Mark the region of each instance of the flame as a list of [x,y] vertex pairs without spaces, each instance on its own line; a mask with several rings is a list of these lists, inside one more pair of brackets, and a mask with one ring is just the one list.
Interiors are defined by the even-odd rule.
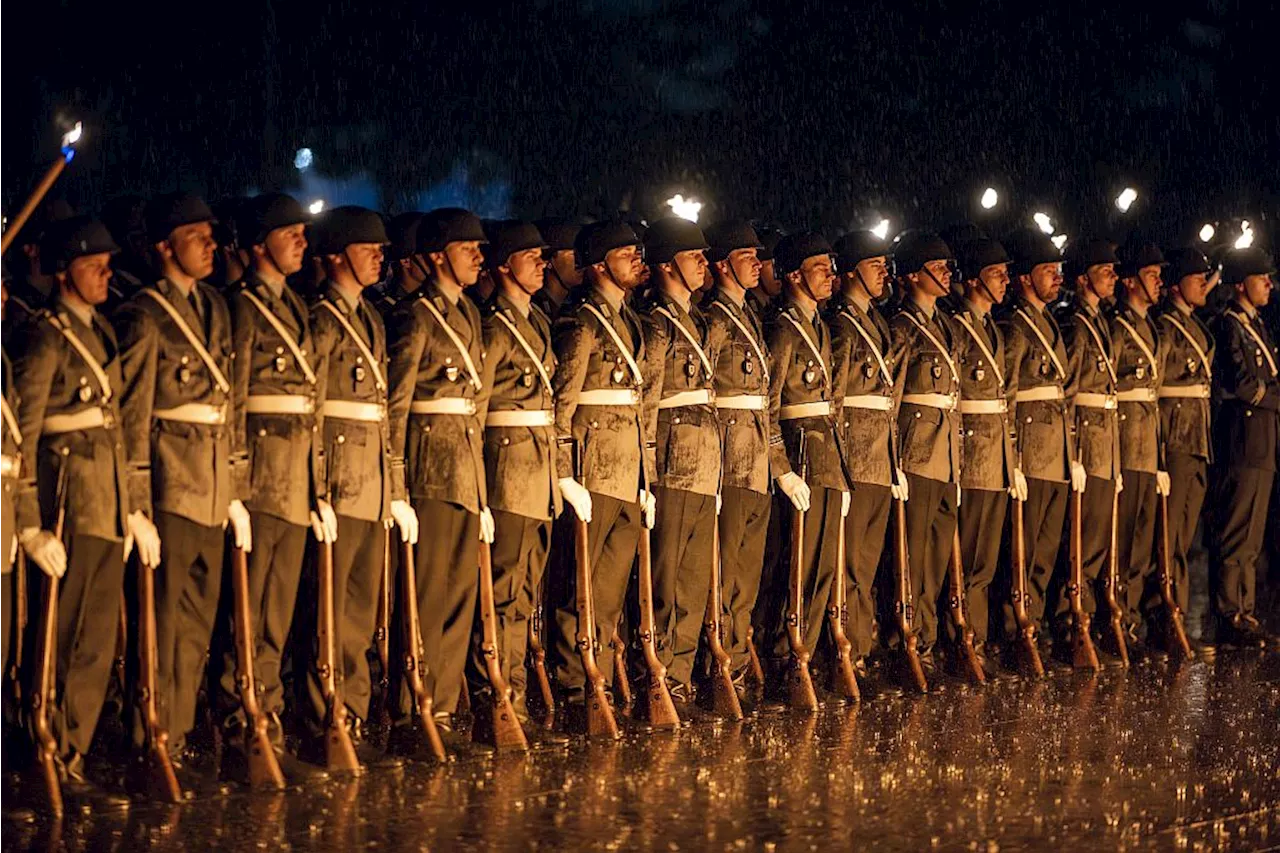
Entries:
[[1234,249],[1244,249],[1249,248],[1253,245],[1254,237],[1254,233],[1251,223],[1247,220],[1242,220],[1241,225],[1241,234],[1234,243]]
[[1052,235],[1055,229],[1048,214],[1043,212],[1038,212],[1033,215],[1033,220],[1043,233],[1047,235]]
[[82,122],[77,121],[73,128],[66,133],[62,138],[62,148],[66,149],[71,147],[78,143],[82,137],[83,133],[83,127]]
[[316,200],[312,201],[308,207],[309,212],[313,215],[319,215],[325,208],[325,202],[321,198]]
[[983,208],[988,210],[992,209],[998,204],[999,198],[997,190],[992,187],[988,187],[981,196],[980,203]]
[[686,199],[679,193],[666,200],[666,204],[671,208],[674,215],[692,222],[697,223],[703,204],[691,198]]
[[1137,191],[1131,187],[1126,187],[1116,198],[1115,203],[1118,209],[1122,212],[1127,212],[1138,197]]
[[1216,232],[1215,226],[1207,222],[1199,231],[1199,237],[1201,241],[1207,243],[1212,240]]
[[877,225],[870,229],[873,234],[880,240],[886,240],[891,224],[887,218],[882,218]]

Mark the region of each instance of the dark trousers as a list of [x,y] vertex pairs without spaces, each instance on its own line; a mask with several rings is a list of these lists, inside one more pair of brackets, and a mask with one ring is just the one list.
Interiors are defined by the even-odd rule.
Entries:
[[653,603],[655,619],[655,640],[659,657],[666,668],[670,679],[685,685],[691,681],[710,589],[713,527],[716,523],[716,496],[656,486],[655,491],[657,508],[652,550]]
[[846,630],[852,645],[854,659],[870,655],[874,644],[876,620],[873,587],[884,547],[888,520],[892,503],[891,489],[887,486],[858,482],[851,498],[850,512],[845,519],[845,566],[848,614]]
[[745,668],[749,661],[748,638],[752,612],[759,594],[772,500],[768,494],[735,487],[724,487],[719,525],[721,556],[722,621],[724,646],[730,656],[732,669],[737,672]]
[[[905,524],[912,593],[914,598],[917,635],[921,654],[929,652],[937,640],[939,598],[945,579],[957,522],[957,484],[907,474],[910,495],[905,508]],[[899,647],[902,639],[891,630],[890,646]]]
[[[588,526],[588,536],[595,624],[596,662],[607,683],[612,683],[614,666],[611,639],[621,616],[639,538],[642,513],[638,502],[627,502],[592,492],[592,520]],[[585,675],[576,644],[578,617],[576,602],[576,565],[571,557],[556,564],[562,570],[548,578],[547,600],[553,605],[556,626],[551,649],[556,678],[562,688],[574,696],[581,696],[585,682]],[[577,519],[568,507],[556,526],[565,525],[564,540],[572,550],[574,539],[572,531]]]
[[[1083,581],[1080,592],[1083,611],[1091,615],[1097,612],[1097,601],[1103,594],[1103,588],[1110,559],[1113,497],[1115,493],[1115,481],[1089,476],[1087,480],[1085,492],[1081,495],[1081,556]],[[1059,555],[1059,574],[1052,585],[1053,631],[1055,637],[1066,637],[1071,627],[1071,606],[1066,587],[1070,571],[1070,541],[1072,521],[1068,512],[1064,534],[1065,544]],[[1072,504],[1072,495],[1068,490],[1067,502]]]
[[1125,623],[1130,628],[1136,629],[1142,625],[1141,605],[1145,587],[1150,583],[1156,567],[1154,546],[1157,529],[1160,498],[1156,491],[1156,476],[1152,473],[1124,469],[1124,488],[1119,497],[1117,540],[1117,554],[1121,583],[1119,588]]
[[[1022,532],[1025,553],[1026,587],[1030,599],[1027,604],[1028,615],[1032,623],[1038,626],[1044,617],[1047,597],[1060,547],[1069,496],[1069,484],[1028,478],[1028,498],[1022,506],[1023,519]],[[1006,576],[999,585],[1002,604],[1002,636],[1007,642],[1016,639],[1018,635],[1011,594],[1013,578]],[[1011,546],[1009,563],[1011,568],[1013,563]]]
[[1215,562],[1217,568],[1213,592],[1214,605],[1219,616],[1226,620],[1254,615],[1257,567],[1263,544],[1275,471],[1222,466],[1215,471],[1214,502],[1215,535],[1214,540]]
[[[963,564],[965,597],[969,624],[973,631],[975,644],[983,644],[988,640],[990,588],[997,572],[1001,550],[1001,537],[1008,509],[1009,494],[1005,491],[965,489],[963,495],[958,524]],[[952,617],[949,612],[945,617],[944,626],[949,642],[956,643],[959,637]]]
[[[1170,493],[1167,498],[1169,557],[1175,601],[1186,615],[1189,606],[1190,580],[1188,555],[1196,532],[1207,489],[1207,460],[1171,451],[1167,454],[1166,463],[1171,483]],[[1147,585],[1142,602],[1143,611],[1149,614],[1158,612],[1163,606],[1158,582],[1153,582]]]

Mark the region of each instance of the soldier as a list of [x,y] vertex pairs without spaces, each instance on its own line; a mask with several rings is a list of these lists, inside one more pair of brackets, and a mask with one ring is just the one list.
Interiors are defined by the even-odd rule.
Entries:
[[1214,551],[1217,568],[1213,594],[1215,608],[1220,622],[1219,642],[1248,646],[1274,645],[1277,639],[1262,627],[1254,613],[1256,576],[1275,473],[1280,397],[1280,355],[1258,311],[1270,301],[1275,264],[1262,250],[1251,248],[1227,253],[1221,280],[1234,290],[1234,299],[1216,319],[1213,330],[1216,342],[1217,409],[1214,427],[1216,469],[1214,479]]
[[[532,724],[527,707],[527,676],[525,664],[531,618],[548,560],[553,519],[561,510],[551,376],[556,372],[550,321],[532,300],[544,285],[545,243],[537,228],[529,222],[514,220],[494,223],[487,231],[486,261],[496,282],[496,293],[482,311],[485,352],[483,383],[491,392],[485,429],[484,460],[495,529],[492,565],[500,667],[513,693],[513,706],[531,742],[565,742],[564,738]],[[490,690],[479,655],[479,636],[473,638],[471,676],[476,690]]]
[[[364,208],[343,206],[325,211],[313,226],[316,240],[314,250],[325,266],[326,282],[310,313],[318,372],[317,393],[323,400],[320,423],[331,505],[338,520],[332,561],[334,644],[341,666],[337,680],[342,686],[349,734],[361,764],[388,764],[388,759],[367,740],[364,723],[368,716],[371,691],[368,651],[374,631],[386,540],[391,523],[398,525],[404,541],[417,541],[418,521],[405,496],[403,469],[394,465],[387,419],[387,345],[383,320],[363,294],[377,281],[387,237],[380,215]],[[306,667],[307,705],[302,714],[312,755],[323,755],[326,700],[318,671],[319,661],[313,658]],[[308,625],[308,637],[317,636],[316,625]]]
[[[765,323],[770,361],[770,470],[779,491],[772,511],[780,520],[780,542],[787,543],[793,534],[793,509],[804,511],[802,586],[809,599],[800,603],[802,638],[808,651],[814,650],[823,630],[825,611],[836,570],[839,527],[849,510],[850,494],[834,420],[835,390],[832,385],[830,331],[818,312],[818,304],[830,297],[836,279],[831,247],[824,238],[814,232],[800,232],[780,239],[774,257],[785,294],[772,318]],[[763,595],[754,618],[766,679],[766,692],[776,695],[783,685],[790,648],[787,629],[789,561],[785,548],[776,563],[765,567]],[[801,434],[806,448],[807,475],[799,474]]]
[[[337,534],[337,520],[328,501],[318,410],[323,401],[318,381],[324,365],[319,362],[306,306],[285,279],[302,269],[307,214],[293,197],[273,193],[254,197],[240,209],[239,237],[252,253],[252,267],[241,288],[230,297],[233,331],[232,399],[236,401],[234,431],[243,430],[250,461],[248,499],[254,546],[248,557],[249,598],[261,708],[271,717],[270,733],[283,772],[295,781],[324,778],[324,771],[285,752],[280,716],[285,704],[280,667],[292,623],[309,527],[318,540],[332,542]],[[219,702],[223,715],[225,762],[236,775],[244,763],[246,722],[238,700],[234,644],[228,643],[224,656]]]
[[[646,360],[639,319],[626,303],[627,295],[640,285],[644,261],[640,241],[627,223],[614,220],[585,225],[575,240],[577,265],[584,270],[584,288],[579,298],[565,304],[553,327],[553,345],[557,362],[554,380],[559,485],[564,499],[581,519],[590,521],[588,543],[595,610],[594,640],[609,642],[620,617],[642,523],[652,527],[657,506],[647,486],[655,477],[644,461],[641,399],[643,377],[639,365]],[[568,716],[574,721],[583,718],[585,674],[575,644],[578,625],[573,572],[565,570],[553,578],[548,600],[556,607],[553,658],[556,677],[564,693]],[[596,661],[607,683],[613,680],[613,654],[600,654]],[[582,483],[572,478],[574,443],[582,457]]]
[[[1212,462],[1210,403],[1215,345],[1213,335],[1195,313],[1206,305],[1213,270],[1204,254],[1194,247],[1170,251],[1170,286],[1157,321],[1164,348],[1158,393],[1166,466],[1170,480],[1168,499],[1168,539],[1176,600],[1183,613],[1189,613],[1190,570],[1188,556],[1200,518],[1207,487],[1208,467]],[[1213,646],[1189,637],[1193,650],[1205,657],[1214,654]],[[1151,596],[1159,590],[1148,589],[1143,608],[1149,613],[1163,604]]]
[[644,341],[645,414],[647,466],[657,472],[652,490],[658,506],[652,568],[657,652],[667,670],[671,695],[683,719],[700,716],[693,702],[692,677],[709,592],[712,540],[721,483],[720,430],[714,405],[714,366],[707,352],[706,322],[701,310],[692,301],[705,276],[708,265],[704,250],[710,247],[697,224],[673,216],[656,221],[645,234],[645,256],[653,272],[654,292],[639,310]]
[[[960,415],[957,407],[960,391],[958,332],[935,304],[950,292],[952,251],[937,235],[926,232],[908,232],[895,240],[894,269],[907,295],[898,314],[891,320],[891,359],[899,401],[898,430],[901,437],[901,463],[908,485],[905,525],[913,595],[917,605],[919,653],[927,679],[935,672],[933,649],[937,638],[937,606],[952,549],[960,497]],[[894,637],[892,643],[903,643],[904,637]]]
[[555,321],[561,307],[574,289],[583,283],[583,271],[576,266],[574,254],[574,242],[582,226],[566,219],[544,219],[537,222],[536,226],[547,245],[544,256],[547,261],[543,286],[534,296],[534,302],[550,320]]
[[840,291],[826,305],[826,319],[832,335],[832,371],[835,391],[841,405],[838,426],[842,433],[857,496],[845,521],[846,559],[849,611],[848,633],[858,674],[865,678],[868,674],[866,658],[871,654],[875,638],[875,599],[871,593],[885,540],[892,499],[907,499],[907,478],[898,461],[893,366],[890,360],[891,330],[874,302],[883,296],[889,276],[885,243],[869,231],[855,231],[841,237],[835,245],[840,276]]
[[[1003,302],[1009,283],[1009,257],[1001,243],[985,238],[975,238],[965,243],[958,253],[963,285],[959,311],[953,317],[958,340],[961,398],[959,406],[963,428],[961,478],[963,508],[958,515],[967,612],[979,662],[988,673],[994,673],[984,648],[989,630],[989,589],[997,571],[1001,542],[997,532],[1004,529],[1009,497],[1025,502],[1029,488],[1015,455],[1016,430],[1009,412],[1009,392],[1005,374],[1005,339],[990,312]],[[945,627],[952,643],[961,641],[954,620],[948,619]]]
[[424,214],[417,212],[406,212],[393,217],[385,227],[390,243],[387,251],[388,269],[388,279],[378,290],[372,301],[384,320],[388,319],[398,303],[413,296],[421,287],[428,275],[426,261],[417,244],[418,231]]
[[[458,706],[478,589],[478,541],[493,542],[494,520],[488,505],[483,453],[484,423],[489,391],[482,378],[484,362],[480,313],[462,291],[476,282],[482,263],[481,245],[486,241],[479,218],[459,208],[441,208],[428,213],[419,225],[417,249],[426,257],[429,275],[413,299],[400,303],[390,317],[389,407],[391,447],[405,455],[393,464],[403,464],[410,498],[419,523],[420,536],[415,550],[421,634],[425,663],[435,678],[434,705],[437,725],[448,746],[466,750],[468,742],[453,730],[453,716]],[[396,750],[409,756],[419,753],[423,746],[418,727],[412,725],[412,702],[408,689],[402,689],[396,724]]]
[[[1021,536],[1024,544],[1028,619],[1037,627],[1043,619],[1048,589],[1052,579],[1062,536],[1068,500],[1068,490],[1084,491],[1088,474],[1075,457],[1074,431],[1064,390],[1068,378],[1066,349],[1060,327],[1045,307],[1057,299],[1063,283],[1061,253],[1045,234],[1020,231],[1004,244],[1011,249],[1017,288],[1013,311],[999,324],[1006,344],[1005,373],[1009,393],[1016,402],[1015,417],[1018,461],[1027,481]],[[1014,606],[1008,595],[1004,596],[1002,638],[1006,645],[1018,637]],[[1051,636],[1045,633],[1040,640],[1046,644]]]
[[772,313],[771,309],[780,299],[783,288],[782,283],[776,273],[775,250],[783,235],[778,229],[764,227],[757,232],[762,245],[757,255],[762,264],[759,286],[748,291],[748,301],[754,310],[758,319],[762,321]]
[[[202,682],[220,596],[226,526],[230,524],[237,545],[251,550],[250,517],[241,499],[247,496],[248,463],[243,434],[234,434],[236,400],[232,396],[232,337],[230,312],[219,291],[206,282],[214,267],[213,212],[195,195],[176,193],[156,198],[146,209],[147,233],[155,242],[150,250],[161,279],[141,287],[111,318],[119,340],[123,383],[119,396],[126,453],[131,507],[152,517],[166,549],[155,576],[156,685],[160,725],[170,734],[169,751],[176,770],[185,774],[185,737],[195,724],[197,695]],[[134,745],[141,748],[145,734],[139,714],[134,726]]]
[[1148,314],[1160,299],[1162,268],[1167,265],[1158,247],[1147,244],[1125,246],[1122,252],[1119,272],[1125,296],[1118,299],[1109,319],[1117,379],[1121,463],[1124,485],[1119,501],[1116,540],[1126,638],[1132,655],[1161,654],[1161,650],[1144,645],[1139,636],[1145,614],[1142,607],[1147,585],[1152,583],[1156,565],[1155,540],[1160,497],[1169,495],[1169,474],[1164,470],[1158,394],[1161,345],[1154,318]]
[[[20,401],[18,431],[22,436],[22,468],[48,487],[22,491],[17,512],[21,543],[32,561],[58,576],[59,544],[52,529],[60,512],[65,509],[65,575],[59,589],[56,674],[58,704],[53,715],[64,795],[120,806],[124,799],[104,794],[84,776],[84,763],[105,698],[112,664],[125,562],[133,544],[143,562],[152,567],[159,562],[160,538],[144,512],[131,509],[117,395],[123,386],[118,344],[113,330],[95,308],[106,300],[111,256],[119,249],[102,224],[85,216],[60,222],[47,241],[44,256],[55,272],[56,299],[19,332],[13,378]],[[65,475],[64,506],[54,506],[59,475]]]

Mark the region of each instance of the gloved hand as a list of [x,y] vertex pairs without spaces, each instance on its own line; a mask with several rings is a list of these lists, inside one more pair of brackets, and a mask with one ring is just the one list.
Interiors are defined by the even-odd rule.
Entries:
[[723,499],[721,494],[717,492],[716,499],[716,515],[718,516],[721,514],[723,505]]
[[591,522],[592,510],[592,502],[590,493],[587,489],[572,478],[560,478],[558,484],[562,499],[572,507],[578,518],[587,523]]
[[417,543],[419,536],[419,526],[417,517],[411,505],[406,500],[392,500],[390,507],[390,511],[395,524],[400,528],[402,541],[412,544]]
[[224,530],[229,523],[233,533],[233,541],[236,547],[241,549],[247,553],[252,550],[252,537],[250,517],[248,511],[240,500],[232,500],[228,507],[228,521],[224,525]]
[[640,495],[640,501],[643,511],[643,523],[646,528],[652,530],[656,523],[656,496],[652,493],[646,490],[641,490]]
[[842,498],[841,509],[841,518],[847,518],[851,505],[851,491],[841,491]]
[[1156,489],[1158,495],[1166,497],[1170,494],[1171,486],[1171,479],[1168,471],[1157,471],[1156,476]]
[[319,542],[330,543],[335,542],[337,537],[337,519],[331,505],[326,500],[318,499],[316,503],[317,508],[310,513],[310,522],[314,536]]
[[959,509],[962,503],[962,498],[963,490],[957,482],[956,508]]
[[129,514],[126,520],[127,536],[126,535],[125,560],[135,543],[137,547],[140,559],[145,566],[152,567],[159,565],[160,559],[161,544],[157,529],[149,518],[139,511],[134,511]]
[[808,511],[811,501],[811,489],[796,472],[788,472],[777,478],[777,484],[780,490],[789,498],[796,509],[802,511]]
[[65,574],[67,562],[64,544],[52,532],[32,526],[21,531],[19,535],[19,541],[28,558],[38,566],[50,578],[61,578]]
[[487,507],[483,507],[480,513],[480,540],[488,544],[493,544],[495,536],[495,522],[490,509]]
[[904,471],[900,469],[896,469],[894,475],[894,481],[891,485],[891,495],[893,499],[906,502],[909,498],[909,487],[907,478]]
[[1028,496],[1028,486],[1025,476],[1019,467],[1013,470],[1012,484],[1009,488],[1009,495],[1018,501],[1025,502]]
[[1122,492],[1124,488],[1123,477],[1121,472],[1117,472],[1116,479],[1116,495]]
[[1085,491],[1087,480],[1087,473],[1082,463],[1077,461],[1071,463],[1071,469],[1070,482],[1071,490],[1080,493]]

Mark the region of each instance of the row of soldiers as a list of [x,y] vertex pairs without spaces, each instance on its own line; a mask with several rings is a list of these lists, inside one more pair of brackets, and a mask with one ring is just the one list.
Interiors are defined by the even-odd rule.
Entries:
[[[5,618],[15,553],[58,581],[52,730],[63,791],[104,799],[84,769],[108,687],[125,578],[154,573],[154,726],[179,777],[196,776],[203,757],[187,745],[204,687],[227,767],[252,769],[264,733],[283,777],[308,781],[332,769],[335,718],[361,766],[474,749],[457,725],[464,706],[515,715],[522,743],[564,743],[548,722],[594,731],[635,676],[681,721],[788,699],[819,646],[830,645],[864,687],[891,689],[903,655],[915,662],[920,687],[973,659],[986,678],[1009,668],[1020,636],[1067,660],[1096,611],[1121,624],[1108,649],[1119,657],[1168,654],[1161,612],[1187,610],[1189,547],[1212,480],[1213,603],[1223,641],[1260,648],[1278,643],[1254,615],[1256,574],[1276,463],[1280,356],[1257,312],[1271,293],[1272,259],[1256,249],[1230,253],[1220,277],[1233,298],[1207,325],[1198,314],[1217,275],[1200,251],[1080,241],[1065,264],[1076,298],[1052,311],[1064,282],[1062,254],[1044,234],[953,240],[914,230],[887,244],[870,232],[847,233],[832,246],[817,232],[761,235],[745,220],[701,228],[677,217],[654,222],[640,237],[628,222],[487,222],[457,207],[384,219],[368,209],[341,206],[313,218],[289,195],[261,194],[234,210],[234,287],[214,287],[217,217],[199,197],[178,193],[152,199],[145,211],[146,282],[112,278],[117,242],[101,221],[78,216],[52,224],[40,245],[42,281],[6,282],[4,425]],[[369,649],[395,623],[410,663],[377,701]],[[229,606],[228,552],[246,557],[242,607]],[[366,729],[379,700],[392,720],[385,748]],[[1079,579],[1060,556],[1071,505]],[[717,666],[733,686],[727,705],[713,698]],[[1171,571],[1157,571],[1156,532],[1163,529]],[[530,692],[544,697],[540,719],[530,716]],[[896,283],[897,313],[880,309]],[[294,285],[311,278],[309,303]]]

